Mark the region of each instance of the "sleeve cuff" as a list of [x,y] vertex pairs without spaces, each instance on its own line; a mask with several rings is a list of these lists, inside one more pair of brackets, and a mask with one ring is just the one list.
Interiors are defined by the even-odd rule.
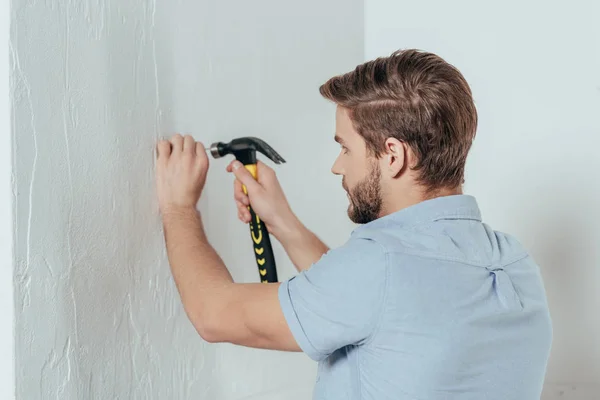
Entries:
[[299,320],[291,299],[289,285],[292,280],[296,278],[296,277],[282,283],[278,290],[278,294],[280,305],[289,328],[302,351],[315,361],[320,361],[326,358],[326,356],[317,350],[310,342]]

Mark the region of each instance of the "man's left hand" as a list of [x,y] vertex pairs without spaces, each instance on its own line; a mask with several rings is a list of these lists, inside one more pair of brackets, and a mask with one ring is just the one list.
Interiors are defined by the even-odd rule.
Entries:
[[209,161],[204,146],[201,142],[197,142],[189,135],[183,136],[176,134],[169,140],[161,140],[157,146],[158,157],[156,170],[157,190],[160,210],[163,215],[184,210],[195,209],[205,184],[209,165]]

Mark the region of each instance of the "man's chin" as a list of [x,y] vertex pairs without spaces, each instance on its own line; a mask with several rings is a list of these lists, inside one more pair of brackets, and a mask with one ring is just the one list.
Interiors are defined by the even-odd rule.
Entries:
[[358,220],[355,211],[354,207],[351,203],[348,207],[347,212],[348,218],[354,223],[359,223],[357,222]]

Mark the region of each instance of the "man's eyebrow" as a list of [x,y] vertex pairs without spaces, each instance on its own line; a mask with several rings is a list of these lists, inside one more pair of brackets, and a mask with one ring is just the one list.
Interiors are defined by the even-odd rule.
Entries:
[[342,138],[337,135],[335,135],[334,139],[337,143],[344,144],[344,142]]

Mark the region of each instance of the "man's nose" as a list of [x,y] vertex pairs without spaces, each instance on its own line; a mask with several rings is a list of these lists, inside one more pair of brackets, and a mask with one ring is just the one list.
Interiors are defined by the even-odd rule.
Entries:
[[339,158],[338,156],[332,166],[331,171],[334,175],[342,175],[343,173],[343,171],[340,165],[339,164]]

